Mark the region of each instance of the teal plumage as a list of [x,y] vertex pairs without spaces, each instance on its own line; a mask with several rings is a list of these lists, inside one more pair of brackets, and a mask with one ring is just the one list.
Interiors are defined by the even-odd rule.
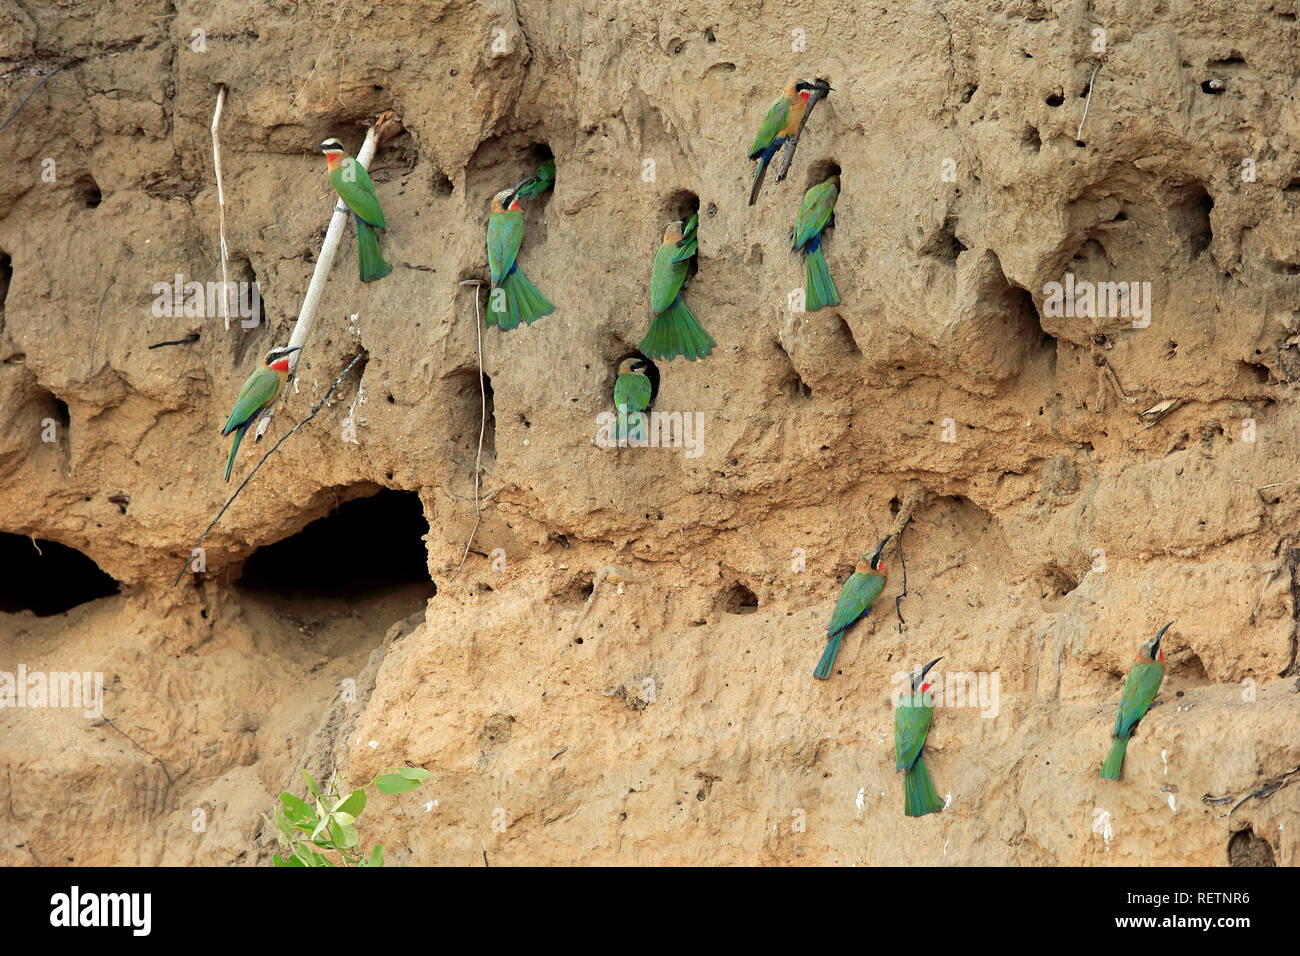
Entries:
[[870,561],[862,559],[842,587],[827,631],[828,637],[824,651],[814,672],[814,677],[824,680],[830,677],[843,637],[850,627],[868,613],[883,591],[887,574],[886,569],[880,564],[880,555],[889,537],[885,538]]
[[245,433],[277,399],[286,380],[289,364],[289,355],[300,348],[296,346],[272,349],[265,358],[262,365],[247,378],[238,395],[221,433],[224,437],[234,432],[235,437],[230,450],[224,474],[224,481],[229,481],[237,453]]
[[1114,742],[1100,772],[1101,778],[1119,780],[1128,743],[1141,720],[1145,717],[1158,694],[1164,675],[1163,653],[1158,645],[1173,621],[1163,627],[1155,638],[1144,643],[1139,650],[1139,657],[1126,678],[1113,731]]
[[686,279],[691,258],[696,255],[698,248],[698,213],[684,225],[679,221],[667,224],[662,242],[655,255],[651,279],[651,306],[655,316],[646,335],[639,344],[640,351],[649,358],[669,360],[680,355],[692,361],[709,355],[716,343],[686,306],[682,298],[681,291]]
[[360,279],[364,282],[376,281],[391,273],[393,267],[384,260],[380,251],[376,230],[387,226],[373,183],[364,166],[345,152],[338,139],[328,139],[315,149],[325,153],[331,184],[353,215],[358,239],[358,264]]
[[834,210],[839,194],[839,176],[835,175],[806,191],[797,219],[792,240],[792,249],[803,252],[805,257],[805,310],[811,312],[841,302],[829,272],[822,246],[824,231],[833,221]]
[[942,810],[945,803],[934,789],[923,758],[923,750],[933,718],[933,706],[926,701],[925,696],[930,686],[925,680],[925,675],[942,658],[934,660],[912,678],[910,691],[901,695],[895,710],[895,735],[896,769],[904,773],[905,815],[915,817]]
[[643,359],[629,358],[621,362],[614,388],[614,398],[616,413],[614,436],[617,442],[626,440],[629,445],[637,445],[648,441],[647,427],[642,414],[648,410],[653,400],[653,384],[645,372],[646,363]]
[[489,294],[487,326],[495,325],[504,331],[516,328],[521,321],[530,324],[537,319],[554,311],[554,307],[528,279],[518,267],[517,258],[524,236],[523,214],[517,205],[517,188],[498,193],[492,200],[486,243],[492,287]]

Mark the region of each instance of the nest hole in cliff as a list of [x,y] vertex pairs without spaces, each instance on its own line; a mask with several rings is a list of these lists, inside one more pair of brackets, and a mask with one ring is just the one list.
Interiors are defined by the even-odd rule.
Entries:
[[102,202],[102,192],[98,184],[89,173],[84,173],[73,182],[73,191],[76,198],[85,208],[93,209],[98,207]]
[[1247,827],[1233,834],[1228,843],[1227,850],[1229,866],[1252,867],[1273,867],[1277,865],[1272,847],[1268,840],[1256,834],[1251,827]]
[[811,387],[803,378],[786,349],[778,339],[773,342],[785,367],[778,381],[778,387],[781,393],[787,397],[791,403],[802,404],[812,400],[813,396],[813,391]]
[[29,402],[36,411],[36,426],[39,431],[39,441],[44,444],[66,444],[70,427],[70,414],[68,404],[49,391],[38,387],[30,395]]
[[645,364],[644,374],[650,380],[651,390],[650,402],[646,409],[647,412],[652,410],[657,399],[661,378],[657,364],[637,350],[624,351],[611,365],[611,374],[608,386],[608,394],[612,395],[614,386],[617,380],[618,370],[624,361],[631,359],[637,359]]
[[674,221],[680,221],[684,224],[694,215],[698,214],[701,209],[701,203],[697,194],[685,188],[679,188],[670,192],[665,198],[661,206],[661,217],[663,221],[661,225],[666,227],[667,223]]
[[725,613],[736,615],[753,613],[757,612],[759,605],[758,599],[753,591],[738,581],[733,584],[720,595],[720,606]]
[[[832,176],[841,176],[841,166],[833,159],[827,158],[818,160],[810,164],[806,178],[804,191],[825,181]],[[802,203],[802,193],[798,200]]]
[[846,319],[840,313],[834,313],[833,318],[832,338],[839,343],[841,351],[851,356],[861,356],[862,352],[852,328]]
[[[491,378],[477,369],[462,367],[449,374],[448,382],[455,397],[453,407],[448,410],[449,439],[467,457],[466,468],[472,469],[478,456],[480,430],[482,434],[482,455],[485,462],[496,458],[496,424],[494,393]],[[527,427],[527,418],[521,414],[519,421]]]
[[63,544],[0,531],[0,566],[7,570],[0,578],[0,613],[31,612],[39,617],[61,614],[79,605],[120,592],[120,584],[103,570],[87,555]]
[[234,585],[246,592],[273,592],[286,599],[341,598],[351,600],[388,593],[396,589],[417,585],[425,586],[424,600],[438,591],[429,576],[424,538],[430,531],[417,492],[383,489],[371,496],[345,501],[297,533],[257,549],[246,560]]
[[1171,224],[1174,231],[1189,246],[1192,258],[1198,258],[1213,242],[1211,215],[1215,202],[1203,183],[1193,183],[1184,188],[1171,209]]
[[13,276],[12,259],[7,252],[0,250],[0,331],[3,331],[7,297]]
[[[512,188],[536,174],[543,162],[556,159],[548,142],[534,128],[508,132],[484,140],[475,151],[466,168],[465,179],[466,199],[470,209],[482,209],[485,223],[492,198],[500,191]],[[525,222],[525,235],[519,256],[526,272],[529,246],[546,241],[547,230],[545,211],[554,193],[553,185],[534,198],[519,201]],[[557,179],[562,172],[557,161]]]
[[958,239],[956,232],[958,224],[957,218],[951,215],[946,217],[941,226],[926,236],[918,251],[922,255],[934,258],[950,266],[955,266],[961,253],[967,251],[968,247]]

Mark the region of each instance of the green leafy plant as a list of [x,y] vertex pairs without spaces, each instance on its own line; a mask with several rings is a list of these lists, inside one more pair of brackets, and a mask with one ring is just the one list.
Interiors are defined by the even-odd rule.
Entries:
[[323,790],[307,771],[302,771],[314,806],[285,790],[279,797],[280,805],[274,813],[280,841],[291,851],[286,858],[275,852],[272,863],[278,867],[383,866],[383,846],[377,843],[368,855],[360,847],[356,822],[367,803],[366,791],[372,787],[385,794],[399,794],[417,789],[430,772],[421,768],[403,767],[379,774],[369,783],[346,794]]

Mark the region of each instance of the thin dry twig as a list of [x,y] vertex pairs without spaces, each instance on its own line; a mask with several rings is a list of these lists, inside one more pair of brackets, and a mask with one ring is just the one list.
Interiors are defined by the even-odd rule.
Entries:
[[117,727],[114,719],[105,717],[100,720],[96,721],[91,724],[92,727],[106,724],[118,733],[124,737],[136,747],[147,755],[158,762],[169,782],[169,785],[174,785],[174,781],[169,772],[164,762],[159,757],[148,750],[132,738],[129,734]]
[[210,129],[213,146],[214,166],[219,207],[219,227],[222,281],[221,313],[226,331],[230,329],[229,303],[230,289],[228,266],[228,249],[225,228],[225,212],[221,154],[218,130],[223,112],[227,88],[223,83],[219,88],[216,105]]
[[248,474],[207,527],[187,557],[172,586],[178,586],[193,557],[197,554],[204,541],[213,528],[242,491],[249,483],[266,460],[293,434],[301,427],[315,417],[350,371],[366,354],[364,350],[352,359],[336,379],[308,416],[297,423],[271,447]]
[[480,315],[480,292],[483,281],[472,279],[460,281],[459,285],[474,285],[478,368],[481,398],[481,418],[479,439],[474,471],[475,501],[476,520],[468,538],[460,563],[448,583],[454,582],[462,569],[481,521],[480,483],[481,465],[481,457],[485,431],[486,417],[486,399],[482,360],[482,327]]
[[1085,108],[1076,135],[1076,140],[1081,142],[1083,127],[1087,117],[1093,88],[1094,81],[1101,64],[1099,62],[1094,69],[1089,82],[1087,97],[1085,103]]
[[79,59],[61,65],[41,79],[35,87],[27,95],[0,125],[1,132],[17,114],[35,94],[38,91],[54,76],[66,68],[77,64],[83,61]]

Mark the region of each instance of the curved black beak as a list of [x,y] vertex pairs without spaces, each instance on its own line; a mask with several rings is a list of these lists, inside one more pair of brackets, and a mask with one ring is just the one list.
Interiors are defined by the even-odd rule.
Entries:
[[1159,649],[1160,642],[1164,634],[1174,622],[1172,621],[1163,626],[1154,639],[1153,648],[1153,652]]
[[511,190],[509,200],[504,204],[508,208],[517,196],[520,190],[536,181],[537,176],[532,176],[521,181]]
[[883,550],[885,546],[892,536],[891,534],[885,537],[880,543],[870,562],[872,568],[878,567]]
[[922,680],[933,666],[944,658],[940,657],[933,660],[926,665],[921,672],[920,677]]
[[285,349],[286,353],[290,353],[298,351],[302,349],[302,346],[290,346]]
[[319,153],[323,153],[324,151],[323,145],[317,145],[311,150]]

